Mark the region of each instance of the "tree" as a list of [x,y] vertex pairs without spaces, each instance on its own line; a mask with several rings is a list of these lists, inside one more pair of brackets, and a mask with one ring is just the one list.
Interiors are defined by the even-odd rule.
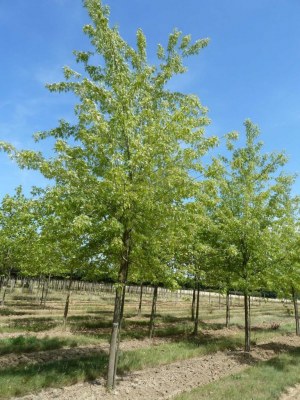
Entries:
[[296,335],[300,336],[300,324],[298,304],[298,299],[300,291],[300,262],[299,253],[300,243],[299,220],[299,197],[292,197],[286,205],[286,215],[281,224],[277,224],[274,228],[273,252],[272,253],[272,267],[267,271],[266,282],[266,287],[276,292],[278,296],[282,296],[286,298],[291,298],[294,308],[295,329]]
[[231,153],[231,157],[222,157],[215,159],[207,176],[220,172],[214,179],[218,196],[214,209],[211,216],[217,228],[217,234],[214,246],[230,261],[228,268],[233,279],[232,285],[243,291],[244,295],[245,321],[245,350],[250,352],[250,320],[249,295],[253,289],[262,287],[269,267],[272,261],[273,242],[275,235],[275,227],[283,223],[293,178],[277,171],[285,164],[286,158],[283,153],[262,154],[263,143],[257,141],[260,130],[248,120],[245,123],[246,133],[246,142],[244,147],[235,147],[234,142],[238,137],[237,133],[228,134],[227,150]]
[[18,187],[13,196],[6,195],[1,202],[0,213],[0,233],[1,249],[0,253],[1,261],[1,268],[4,273],[11,271],[18,273],[23,264],[26,264],[28,250],[36,238],[36,226],[33,212],[35,201],[27,198],[24,195],[21,187]]
[[[209,122],[204,108],[197,97],[167,90],[166,85],[174,75],[184,73],[186,69],[182,59],[195,54],[207,45],[208,39],[203,39],[192,43],[190,36],[182,36],[181,32],[174,30],[169,37],[166,49],[159,44],[157,50],[158,63],[154,65],[148,64],[146,52],[146,38],[141,30],[137,31],[136,50],[123,40],[117,29],[109,27],[108,8],[101,5],[98,0],[84,0],[92,22],[84,27],[84,31],[89,37],[94,51],[75,51],[76,61],[83,64],[84,72],[80,74],[68,67],[64,69],[66,81],[48,85],[49,90],[55,92],[73,92],[79,100],[75,110],[78,121],[73,125],[61,120],[58,127],[48,132],[42,132],[36,136],[37,140],[51,136],[56,139],[55,148],[56,156],[47,160],[42,154],[31,151],[15,151],[10,145],[1,144],[17,161],[21,167],[33,168],[42,172],[46,178],[53,179],[60,195],[54,200],[60,208],[72,208],[77,214],[76,221],[88,227],[89,233],[86,238],[90,259],[98,260],[100,268],[106,269],[117,281],[112,335],[109,360],[108,389],[115,385],[120,329],[122,321],[126,281],[131,266],[140,264],[140,259],[147,259],[149,266],[149,249],[161,248],[162,232],[170,232],[176,223],[176,216],[185,200],[193,196],[196,182],[191,178],[191,170],[202,170],[199,159],[216,140],[204,138],[204,128]],[[173,248],[173,236],[169,237],[169,247]]]

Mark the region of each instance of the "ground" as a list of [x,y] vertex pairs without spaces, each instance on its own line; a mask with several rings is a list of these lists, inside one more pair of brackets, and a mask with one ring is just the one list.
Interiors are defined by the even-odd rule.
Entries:
[[[31,395],[20,398],[17,400],[48,400],[52,399],[71,400],[93,400],[105,398],[106,400],[121,399],[127,400],[134,399],[138,400],[171,399],[180,393],[191,389],[217,380],[226,375],[237,373],[261,360],[267,360],[284,350],[287,346],[291,348],[300,345],[300,339],[287,337],[275,341],[259,345],[254,348],[250,355],[241,351],[218,352],[208,356],[199,357],[173,363],[156,368],[151,368],[130,373],[118,381],[117,387],[110,395],[106,392],[104,379],[98,379],[89,383],[82,383],[60,389],[55,389],[44,391],[37,395]],[[295,389],[290,389],[288,395],[282,397],[282,400],[286,400],[299,399],[299,392]]]
[[[156,336],[151,340],[147,338],[147,327],[151,302],[151,293],[145,293],[143,302],[142,315],[137,317],[138,293],[129,292],[126,303],[124,332],[121,344],[120,371],[116,389],[109,394],[105,389],[105,362],[109,348],[109,337],[113,304],[113,293],[96,292],[93,286],[85,290],[73,291],[69,318],[66,330],[62,325],[62,316],[65,292],[50,289],[45,307],[39,306],[39,297],[17,288],[8,293],[5,304],[0,311],[0,369],[4,375],[12,368],[15,374],[20,375],[31,366],[37,366],[42,376],[43,366],[53,363],[54,367],[60,369],[63,362],[66,367],[65,375],[69,374],[68,363],[81,359],[90,361],[94,357],[105,360],[98,376],[90,375],[76,376],[66,383],[58,384],[48,377],[42,384],[13,389],[5,394],[0,392],[0,398],[8,398],[29,400],[46,399],[78,400],[107,399],[141,399],[146,400],[175,398],[179,394],[212,382],[217,385],[222,377],[238,373],[255,365],[260,361],[268,360],[284,352],[291,352],[300,347],[300,338],[293,335],[293,324],[292,307],[289,302],[275,302],[259,299],[253,299],[252,310],[252,350],[249,355],[242,350],[243,337],[242,322],[242,299],[232,296],[232,319],[230,328],[224,328],[224,296],[202,294],[200,333],[196,340],[191,336],[192,324],[190,320],[190,293],[160,293],[156,326]],[[280,400],[291,400],[300,399],[300,385],[285,390],[281,395]],[[22,380],[25,385],[34,378],[27,371]],[[5,347],[10,339],[13,346],[11,351]],[[5,385],[10,385],[14,380],[10,378]],[[46,347],[38,349],[41,344]]]

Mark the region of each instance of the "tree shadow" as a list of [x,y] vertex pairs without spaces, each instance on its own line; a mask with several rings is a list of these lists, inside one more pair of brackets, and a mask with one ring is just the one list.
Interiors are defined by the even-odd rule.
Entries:
[[[281,370],[288,367],[288,365],[295,362],[299,364],[300,358],[300,348],[295,346],[281,343],[272,342],[268,343],[255,345],[255,350],[264,350],[271,351],[275,354],[268,360],[263,360],[255,355],[255,353],[250,352],[246,352],[242,350],[238,350],[227,353],[240,363],[250,365],[263,363],[271,366],[277,369]],[[288,359],[276,357],[281,354],[291,355],[294,357],[299,357],[299,361],[292,361]]]
[[260,344],[256,345],[257,348],[266,350],[270,350],[274,352],[276,354],[282,353],[283,352],[292,353],[300,356],[300,348],[288,344],[275,342],[270,342],[268,343]]
[[20,336],[0,340],[0,355],[6,355],[12,353],[17,354],[43,351],[60,349],[65,346],[76,347],[77,343],[74,339],[64,338],[63,339],[54,337],[50,338],[49,337],[41,338],[37,338],[34,336],[24,336],[20,335]]
[[26,331],[37,332],[44,331],[55,328],[55,327],[59,325],[59,322],[50,317],[38,317],[36,318],[26,318],[15,320],[10,321],[8,325],[9,328],[15,330]]
[[1,389],[1,394],[4,398],[19,395],[24,395],[27,393],[40,391],[42,388],[53,387],[60,387],[73,384],[79,381],[89,381],[95,379],[100,376],[105,376],[108,359],[107,353],[99,350],[96,354],[84,356],[81,355],[71,359],[71,355],[74,349],[69,349],[69,354],[68,359],[63,359],[47,362],[38,362],[35,364],[26,365],[26,368],[22,365],[5,369],[1,369],[0,383]]

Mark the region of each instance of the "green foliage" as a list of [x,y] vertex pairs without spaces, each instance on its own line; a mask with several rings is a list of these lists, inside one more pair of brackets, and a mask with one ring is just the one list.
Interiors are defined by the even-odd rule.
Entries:
[[274,261],[278,252],[274,245],[277,229],[285,222],[293,177],[280,172],[281,167],[286,163],[286,156],[282,153],[262,154],[263,143],[257,140],[259,136],[259,129],[248,120],[245,123],[246,132],[245,145],[241,147],[236,147],[235,142],[239,137],[234,133],[227,136],[227,146],[230,153],[230,157],[223,156],[213,162],[213,168],[216,172],[214,179],[210,178],[215,188],[215,196],[211,206],[208,211],[213,223],[210,230],[211,246],[217,251],[216,260],[222,268],[224,276],[228,273],[231,287],[235,286],[241,290],[248,291],[265,286],[268,268],[274,267]]
[[6,195],[3,199],[0,206],[0,274],[7,275],[7,276],[12,272],[17,272],[21,269],[26,269],[26,267],[30,262],[30,250],[37,237],[37,226],[34,213],[35,201],[30,199],[26,199],[22,192],[22,188],[19,186],[13,196]]
[[[136,32],[136,49],[126,43],[116,28],[109,25],[109,10],[97,0],[86,0],[84,3],[92,22],[84,27],[84,32],[89,37],[94,51],[74,51],[76,61],[83,66],[83,72],[79,73],[68,67],[64,68],[65,81],[47,85],[50,92],[71,92],[79,99],[74,111],[78,121],[74,125],[62,120],[57,128],[34,135],[37,141],[52,136],[55,140],[53,158],[47,159],[40,153],[29,151],[18,151],[5,144],[1,145],[18,163],[21,168],[33,168],[55,182],[55,186],[39,192],[42,220],[37,248],[44,249],[35,257],[37,264],[44,264],[45,274],[53,273],[53,265],[69,272],[80,269],[82,274],[109,275],[116,279],[120,265],[124,260],[133,267],[132,276],[140,279],[141,271],[151,280],[156,279],[172,286],[177,285],[172,277],[174,250],[180,241],[180,231],[178,222],[184,223],[184,202],[195,194],[196,186],[191,176],[192,170],[202,170],[200,159],[216,142],[215,138],[205,138],[204,129],[209,122],[204,108],[197,97],[168,90],[165,86],[173,76],[187,71],[183,61],[188,56],[195,55],[208,44],[208,39],[203,39],[193,42],[190,36],[184,36],[176,29],[170,34],[166,48],[158,47],[158,64],[150,64],[147,59],[146,39],[141,29]],[[53,256],[52,265],[45,266],[50,252]]]

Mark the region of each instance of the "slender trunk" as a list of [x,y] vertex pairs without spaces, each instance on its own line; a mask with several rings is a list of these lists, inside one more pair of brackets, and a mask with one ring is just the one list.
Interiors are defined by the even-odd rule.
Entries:
[[196,288],[194,285],[192,298],[191,313],[191,321],[195,321],[195,314],[196,298]]
[[46,287],[44,296],[43,305],[44,309],[46,307],[46,303],[49,290],[49,286],[51,277],[49,274],[48,280],[46,282]]
[[226,328],[228,328],[230,324],[230,293],[228,288],[226,291]]
[[123,240],[124,250],[121,259],[120,268],[118,278],[118,283],[116,288],[115,301],[112,332],[111,337],[109,357],[108,371],[107,380],[107,389],[110,390],[114,388],[116,383],[116,378],[118,358],[119,347],[120,339],[120,333],[123,315],[124,304],[125,298],[125,289],[129,266],[129,260],[131,245],[130,247],[131,231],[132,230],[126,229],[123,235]]
[[141,316],[142,305],[143,289],[143,283],[141,283],[140,288],[139,306],[138,307],[138,316]]
[[194,323],[194,329],[193,333],[195,336],[198,335],[199,325],[199,312],[200,294],[200,283],[198,280],[197,285],[197,291],[196,308],[196,313]]
[[[40,290],[40,282],[41,278],[39,278],[37,287],[36,288],[36,300],[37,304],[40,300],[41,303],[41,298],[39,298]],[[35,281],[33,281],[32,286],[34,289],[34,285]],[[30,288],[30,285],[29,286]]]
[[119,323],[117,322],[113,322],[113,326],[112,330],[110,346],[109,359],[108,375],[107,380],[107,389],[109,389],[110,390],[114,388],[115,384],[115,377],[116,379],[115,372],[115,364],[117,351],[117,347],[119,327]]
[[251,295],[248,296],[248,300],[249,308],[248,306],[249,311],[248,311],[249,327],[249,335],[251,340]]
[[16,279],[14,278],[15,279],[11,279],[10,282],[10,292],[11,294],[14,290],[16,283]]
[[116,348],[117,350],[115,356],[114,371],[114,375],[116,378],[117,371],[117,367],[119,359],[119,348],[121,337],[121,332],[123,321],[124,307],[125,301],[126,287],[126,283],[123,287],[122,293],[121,304],[121,314],[119,328],[117,334]]
[[249,297],[247,292],[245,292],[244,295],[244,303],[245,321],[245,344],[244,348],[246,352],[250,352],[250,314],[249,301]]
[[28,278],[28,280],[26,280],[26,284],[25,288],[27,285],[28,289],[28,291],[31,295],[33,293],[34,283],[35,282],[33,278]]
[[298,307],[297,294],[294,287],[292,287],[292,295],[294,307],[294,315],[295,319],[296,333],[297,336],[300,336],[300,332],[299,315],[299,311]]
[[6,284],[5,287],[3,284],[3,293],[1,303],[2,306],[6,305],[5,304],[5,299],[7,288]]
[[43,280],[42,293],[40,301],[40,305],[42,306],[44,301],[45,285],[46,281],[44,280],[46,279]]
[[158,292],[158,287],[156,284],[154,287],[153,294],[152,307],[150,320],[149,327],[149,336],[150,340],[153,336],[154,334],[155,325],[156,309],[156,308]]
[[25,278],[22,278],[21,283],[21,293],[25,292],[24,291],[24,287],[26,282]]
[[64,312],[64,328],[66,329],[68,313],[69,311],[69,305],[71,290],[72,283],[72,279],[70,278],[68,289],[65,305]]

